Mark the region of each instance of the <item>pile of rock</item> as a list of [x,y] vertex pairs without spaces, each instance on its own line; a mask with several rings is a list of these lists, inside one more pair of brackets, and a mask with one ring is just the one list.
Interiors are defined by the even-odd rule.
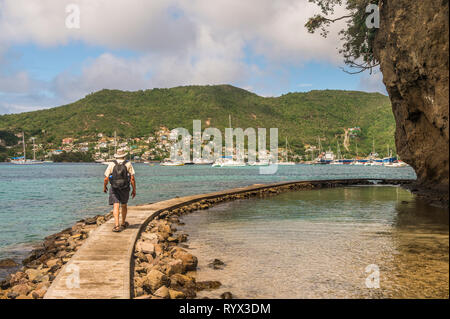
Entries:
[[171,299],[194,298],[197,290],[212,289],[220,286],[220,282],[207,282],[197,283],[194,277],[188,275],[188,272],[196,270],[198,262],[197,258],[185,250],[182,246],[187,247],[183,244],[187,239],[187,234],[175,234],[176,231],[175,224],[179,223],[179,219],[173,212],[165,211],[160,217],[150,222],[136,243],[134,255],[134,298],[139,299]]
[[32,251],[28,257],[22,261],[23,266],[20,270],[10,275],[4,280],[0,282],[0,299],[42,299],[51,283],[59,272],[62,266],[69,261],[78,249],[89,236],[92,231],[112,217],[111,213],[104,215],[98,215],[94,217],[78,221],[75,225],[60,232],[46,237],[42,245]]
[[[214,205],[222,202],[253,197],[263,197],[278,194],[285,191],[303,188],[311,189],[315,185],[304,183],[270,188],[202,200],[184,206],[161,212],[156,218],[149,223],[141,234],[135,245],[134,258],[133,298],[138,299],[168,299],[195,298],[197,291],[217,289],[222,285],[219,281],[211,281],[197,282],[191,272],[196,270],[198,261],[195,256],[186,251],[188,234],[177,234],[176,225],[182,224],[179,219],[180,216],[197,210],[207,209]],[[210,265],[213,269],[222,269],[225,264],[216,258]],[[222,293],[221,298],[228,299],[233,298],[230,292]]]

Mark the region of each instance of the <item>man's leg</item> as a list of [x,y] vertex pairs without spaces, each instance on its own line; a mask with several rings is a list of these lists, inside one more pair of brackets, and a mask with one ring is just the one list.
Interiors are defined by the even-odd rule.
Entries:
[[127,215],[127,204],[122,204],[121,207],[122,208],[121,211],[122,221],[122,225],[125,224]]
[[119,221],[119,212],[120,204],[118,203],[114,203],[113,208],[113,214],[115,222],[115,226],[120,226]]

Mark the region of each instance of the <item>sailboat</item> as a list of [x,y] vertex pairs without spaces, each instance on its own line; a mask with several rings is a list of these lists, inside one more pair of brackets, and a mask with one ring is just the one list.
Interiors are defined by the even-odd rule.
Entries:
[[22,132],[23,156],[12,160],[11,163],[15,164],[24,165],[28,165],[43,164],[43,162],[38,160],[36,160],[35,147],[35,138],[32,138],[33,142],[33,160],[27,160],[26,157],[26,146],[25,141],[24,132]]
[[[105,165],[109,165],[111,163],[115,160],[114,158],[110,158],[105,161],[99,161],[98,163]],[[115,130],[114,135],[114,154],[118,153],[117,152],[117,134]],[[108,153],[109,155],[109,150]],[[109,149],[109,146],[108,147]]]
[[[246,166],[246,163],[242,160],[235,160],[233,156],[225,156],[223,157],[218,159],[213,163],[212,167],[241,167]],[[229,115],[229,127],[232,128],[231,123],[231,115]]]
[[286,136],[285,145],[285,160],[277,163],[279,165],[288,166],[297,164],[294,162],[290,162],[288,159],[289,144],[288,143],[287,137]]
[[330,164],[335,158],[335,157],[334,153],[330,150],[324,153],[326,154],[323,154],[322,151],[322,147],[320,139],[320,137],[318,137],[319,150],[319,154],[318,158],[314,161],[314,164]]
[[337,141],[337,158],[330,163],[332,165],[343,165],[344,163],[342,157],[341,151],[340,150],[339,141]]
[[364,160],[360,160],[359,158],[358,147],[357,141],[356,143],[356,156],[351,164],[352,165],[364,165]]

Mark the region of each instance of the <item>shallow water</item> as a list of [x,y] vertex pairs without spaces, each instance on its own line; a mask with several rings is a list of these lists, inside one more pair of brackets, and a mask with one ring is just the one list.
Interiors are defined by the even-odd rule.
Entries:
[[[107,197],[102,191],[105,166],[100,164],[60,164],[56,163],[30,166],[0,163],[0,236],[0,259],[12,258],[18,261],[28,253],[34,243],[39,243],[44,237],[71,226],[79,219],[108,212]],[[415,173],[410,167],[395,168],[336,165],[309,165],[281,166],[275,175],[259,175],[259,167],[216,168],[201,166],[167,167],[156,165],[135,164],[138,190],[136,199],[130,201],[131,205],[153,202],[180,196],[210,192],[254,184],[296,180],[355,178],[415,178]],[[0,279],[6,272],[0,268]]]
[[[376,186],[372,187],[350,187],[285,193],[275,197],[231,202],[185,216],[182,220],[187,224],[179,229],[190,235],[188,243],[192,253],[200,259],[197,280],[220,280],[224,286],[218,290],[200,293],[199,297],[218,297],[222,292],[229,291],[240,298],[449,298],[449,238],[448,211],[432,207],[418,201],[407,191],[398,187]],[[380,288],[367,288],[366,280],[377,268],[378,266]],[[207,266],[215,257],[227,263],[223,270],[214,270]]]

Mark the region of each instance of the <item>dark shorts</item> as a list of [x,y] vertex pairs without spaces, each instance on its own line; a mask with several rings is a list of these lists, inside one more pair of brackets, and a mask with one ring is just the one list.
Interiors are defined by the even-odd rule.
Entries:
[[127,204],[129,199],[130,191],[130,189],[120,190],[113,190],[112,186],[111,188],[110,186],[109,195],[109,205],[112,205],[116,203],[125,204]]

